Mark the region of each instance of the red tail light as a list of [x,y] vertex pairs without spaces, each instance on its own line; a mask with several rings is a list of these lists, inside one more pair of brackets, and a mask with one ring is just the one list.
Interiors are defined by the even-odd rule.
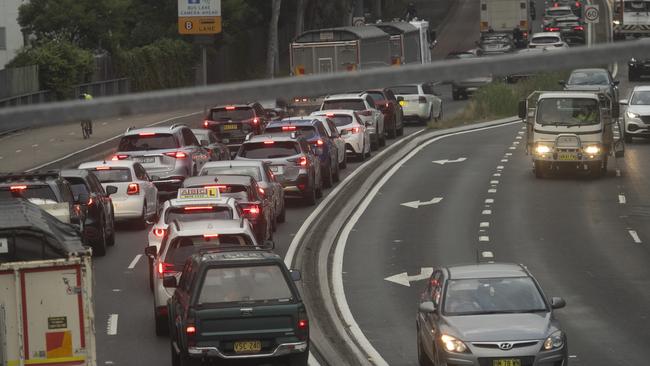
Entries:
[[358,127],[354,127],[348,130],[349,131],[353,134],[356,134],[360,132],[360,128]]
[[12,191],[21,191],[27,189],[27,186],[25,185],[19,185],[15,186],[11,186],[10,189]]
[[98,166],[100,167],[96,167],[95,170],[109,170],[112,168],[108,166]]
[[252,122],[255,124],[258,124],[259,122],[259,118],[255,117]]
[[156,134],[152,132],[146,132],[142,133],[139,133],[139,136],[155,136]]
[[89,197],[87,204],[88,206],[92,206],[94,203],[94,201],[92,197]]
[[187,156],[188,155],[181,151],[178,151],[174,152],[170,152],[164,153],[164,155],[179,159],[183,159],[187,157]]
[[308,160],[305,156],[301,156],[296,162],[298,166],[306,167],[308,164]]
[[332,113],[326,113],[326,117],[333,117],[336,116]]
[[294,131],[296,130],[296,126],[282,126],[282,131]]
[[322,146],[324,145],[324,141],[321,139],[319,139],[315,141],[314,144],[318,146]]
[[560,28],[556,27],[547,27],[547,30],[545,31],[552,32],[556,32],[560,30]]
[[190,211],[207,210],[211,210],[214,208],[211,206],[192,206],[188,207],[184,207],[184,211]]
[[265,194],[265,190],[264,189],[260,187],[259,189],[258,187],[258,192],[263,195]]
[[388,108],[390,107],[390,105],[387,101],[387,103],[385,103],[385,107]]
[[195,322],[193,318],[187,318],[185,324],[185,329],[187,344],[188,347],[194,347],[196,344],[195,336],[197,331],[197,329],[195,325]]
[[196,333],[196,329],[195,326],[191,325],[188,325],[186,328],[186,333],[189,335],[194,335]]
[[308,320],[304,319],[302,319],[298,321],[298,328],[301,329],[307,329],[308,325]]
[[256,204],[252,204],[245,207],[243,207],[243,210],[244,214],[248,214],[252,216],[256,216],[260,214],[261,210],[260,211],[260,206]]
[[269,141],[264,141],[264,144],[269,145],[275,144],[274,143],[274,141],[272,140],[267,140]]
[[573,29],[577,31],[584,31],[584,27],[582,26],[575,26]]
[[127,191],[127,195],[136,195],[140,193],[140,187],[138,183],[130,183],[128,186]]
[[228,106],[227,105],[226,110],[231,111],[236,109],[236,107],[234,106]]
[[113,161],[123,160],[128,158],[129,156],[130,155],[121,154],[117,154],[119,155],[115,155],[110,159]]
[[155,236],[160,238],[164,237],[165,233],[165,229],[163,228],[155,228],[154,227],[153,232]]
[[219,234],[205,234],[203,235],[204,239],[218,238],[219,236]]
[[426,97],[422,96],[421,95],[418,99],[418,102],[421,103],[425,103],[427,102]]
[[209,126],[209,122],[211,121],[207,120],[204,120],[203,124],[204,128],[208,128]]
[[160,262],[158,264],[158,274],[162,277],[167,274],[173,273],[174,272],[173,268],[174,268],[173,264],[170,263]]

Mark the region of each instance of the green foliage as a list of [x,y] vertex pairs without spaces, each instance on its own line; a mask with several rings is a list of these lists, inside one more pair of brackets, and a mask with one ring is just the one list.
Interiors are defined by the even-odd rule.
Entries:
[[195,53],[190,45],[180,40],[162,39],[148,45],[127,50],[117,50],[114,59],[116,67],[119,73],[129,78],[131,83],[132,91],[140,91],[179,87],[191,85],[194,79],[192,66],[196,64],[197,58]]
[[53,91],[59,100],[71,97],[72,90],[72,86],[81,83],[86,82],[92,73],[94,66],[92,52],[77,47],[71,43],[63,40],[54,40],[47,42],[43,42],[33,47],[23,49],[17,55],[6,67],[20,67],[30,65],[38,65],[39,69],[39,81],[41,89]]

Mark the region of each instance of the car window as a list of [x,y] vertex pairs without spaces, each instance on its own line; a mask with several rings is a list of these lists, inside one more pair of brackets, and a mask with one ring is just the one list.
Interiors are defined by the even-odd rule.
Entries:
[[385,93],[388,100],[396,101],[396,97],[392,90],[387,89],[386,91],[385,89]]
[[58,202],[58,200],[54,192],[49,185],[27,185],[17,184],[13,186],[0,187],[0,199],[22,198],[29,199],[43,199]]
[[148,178],[146,171],[141,165],[137,164],[138,165],[134,165],[134,172],[136,176],[137,179],[145,181],[149,179]]
[[164,262],[169,265],[168,269],[173,270],[180,270],[184,265],[187,259],[193,254],[208,250],[213,250],[217,249],[221,246],[253,246],[251,238],[244,234],[215,234],[215,236],[183,236],[172,239],[165,254]]
[[342,99],[328,100],[324,101],[321,110],[343,109],[354,110],[365,110],[366,108],[364,101],[358,98],[356,99]]
[[432,86],[429,84],[423,84],[422,86],[423,94],[432,95],[434,94]]
[[390,87],[390,88],[394,93],[398,95],[419,94],[417,86],[413,85],[409,85],[407,86],[398,86]]
[[334,125],[339,127],[351,124],[353,120],[351,115],[338,114],[328,117],[333,121]]
[[102,186],[97,177],[93,174],[89,174],[87,178],[87,182],[89,183],[90,188],[92,192],[100,194],[105,194],[105,191]]
[[74,198],[69,183],[65,181],[61,183],[59,190],[60,190],[61,200],[63,202],[73,202]]
[[288,157],[301,153],[297,143],[293,141],[274,141],[271,144],[269,140],[267,143],[263,142],[243,143],[240,153],[241,157],[252,159],[268,159]]
[[213,132],[209,132],[208,135],[208,140],[210,144],[218,143],[219,141],[215,134]]
[[123,136],[119,142],[118,151],[142,151],[164,149],[169,149],[178,148],[179,144],[174,135],[165,133],[144,133],[140,134]]
[[[321,121],[320,120],[317,124],[316,122],[316,127],[318,131],[318,135],[321,136],[329,136],[328,132],[326,130]],[[305,138],[307,138],[306,136]]]
[[205,140],[210,142],[210,137],[211,133],[210,130],[204,129],[202,130],[191,130],[195,137],[197,141],[201,142],[199,141]]
[[366,101],[367,105],[371,107],[372,108],[376,108],[377,106],[375,102],[370,96],[366,96]]
[[248,186],[242,185],[218,185],[218,188],[222,197],[231,197],[238,201],[248,201],[252,199]]
[[169,224],[175,220],[183,222],[202,220],[233,220],[233,213],[231,207],[204,205],[206,206],[171,207],[166,211],[164,219],[165,223]]
[[540,36],[538,37],[533,37],[532,42],[532,43],[537,44],[549,44],[561,42],[561,38],[554,36]]
[[632,96],[630,103],[630,105],[650,105],[650,91],[635,91]]
[[259,265],[261,266],[211,268],[206,271],[198,299],[198,304],[214,304],[243,302],[247,303],[256,302],[266,303],[271,302],[293,302],[293,294],[281,268],[276,265]]
[[182,129],[182,133],[185,146],[198,146],[200,145],[196,137],[193,132],[189,129]]
[[265,129],[265,133],[288,133],[296,131],[302,137],[306,139],[310,139],[315,137],[316,133],[314,126],[310,125],[301,125],[297,126],[293,125],[287,126],[280,126],[274,125]]
[[335,138],[339,137],[339,134],[335,124],[332,119],[328,118],[326,120],[326,127],[329,127],[330,137]]
[[609,78],[607,73],[603,71],[583,71],[579,72],[573,72],[570,76],[566,84],[573,85],[607,85],[609,82]]
[[74,200],[77,201],[78,199],[80,194],[90,194],[90,187],[86,184],[85,180],[81,178],[72,177],[70,178],[65,178],[70,184],[70,185],[72,191]]
[[366,93],[371,97],[373,101],[381,101],[385,100],[385,98],[383,94],[380,92],[372,91]]
[[226,121],[231,120],[236,121],[240,121],[254,118],[254,112],[252,108],[248,106],[242,107],[230,107],[216,108],[211,110],[210,114],[209,119],[215,121]]
[[102,183],[125,182],[132,182],[132,177],[130,169],[125,167],[125,168],[98,169],[93,169],[91,170],[99,180]]
[[547,311],[547,307],[539,290],[530,277],[510,277],[506,278],[468,279],[448,279],[444,302],[444,315],[468,315],[502,313],[523,313]]
[[203,167],[200,172],[199,175],[203,176],[208,175],[245,175],[253,177],[256,181],[262,180],[260,168],[256,166],[233,166],[231,165],[229,166]]

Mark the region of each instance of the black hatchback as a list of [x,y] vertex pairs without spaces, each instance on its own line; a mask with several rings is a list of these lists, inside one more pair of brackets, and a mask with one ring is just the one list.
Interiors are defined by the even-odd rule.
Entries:
[[248,104],[241,104],[217,106],[210,109],[204,120],[203,125],[204,128],[212,130],[221,141],[229,147],[231,154],[236,153],[239,147],[244,141],[248,134],[256,135],[261,133],[268,122],[267,114],[263,107],[258,103],[250,103]]

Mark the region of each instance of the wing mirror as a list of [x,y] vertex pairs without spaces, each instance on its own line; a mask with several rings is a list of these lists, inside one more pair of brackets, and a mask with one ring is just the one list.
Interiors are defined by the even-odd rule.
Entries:
[[116,186],[108,185],[105,190],[108,196],[112,195],[116,193],[117,193],[118,189]]
[[618,86],[620,83],[620,81],[618,80],[614,80],[613,83],[613,85]]
[[563,298],[559,297],[553,297],[551,300],[551,307],[554,309],[558,309],[563,308],[566,306],[566,302]]
[[419,311],[423,313],[434,313],[436,310],[435,304],[431,301],[426,301],[419,304]]
[[566,85],[566,81],[562,80],[561,80],[557,82],[559,83],[558,84],[561,86],[565,87]]
[[163,286],[165,287],[172,288],[176,288],[177,286],[177,280],[175,276],[165,276],[163,279]]
[[301,274],[302,273],[298,270],[292,269],[290,272],[292,280],[296,282],[301,280],[302,279]]
[[402,102],[404,101],[404,97],[400,96],[396,96],[398,97],[396,98],[398,102]]
[[155,246],[147,246],[144,251],[145,255],[150,258],[152,259],[156,257],[157,255],[157,247]]

